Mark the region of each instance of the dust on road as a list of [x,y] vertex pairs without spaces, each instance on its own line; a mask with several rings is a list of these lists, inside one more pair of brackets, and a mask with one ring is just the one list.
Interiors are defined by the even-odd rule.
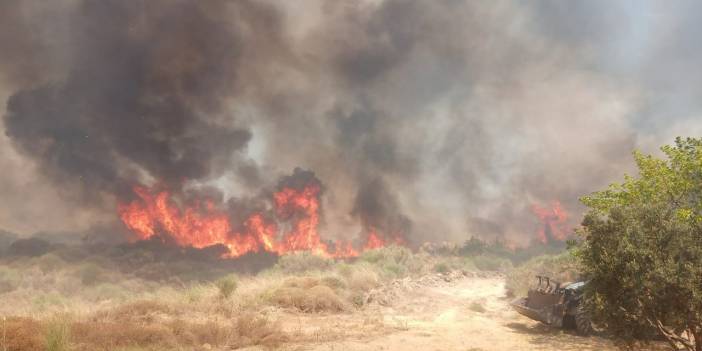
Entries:
[[[440,286],[426,286],[408,291],[400,296],[388,306],[378,306],[361,314],[356,313],[344,315],[310,316],[298,322],[308,328],[319,328],[319,339],[295,345],[288,345],[290,349],[323,351],[340,350],[414,350],[419,351],[440,350],[483,351],[494,350],[557,350],[561,351],[618,350],[610,340],[597,336],[581,337],[571,332],[551,328],[522,316],[512,310],[504,288],[504,278],[496,276],[480,278],[465,278]],[[376,324],[366,322],[373,316],[381,320]]]

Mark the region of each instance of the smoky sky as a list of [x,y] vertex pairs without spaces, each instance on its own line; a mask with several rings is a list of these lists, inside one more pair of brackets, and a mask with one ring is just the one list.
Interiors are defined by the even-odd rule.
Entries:
[[[595,1],[582,3],[497,1],[491,2],[396,0],[360,1],[163,1],[65,0],[41,4],[10,0],[0,4],[0,95],[4,100],[0,162],[5,170],[0,183],[0,227],[23,232],[62,228],[78,230],[114,218],[115,201],[128,196],[133,183],[158,184],[177,190],[216,189],[232,210],[242,206],[231,199],[252,198],[298,168],[311,171],[323,185],[323,235],[338,237],[359,235],[366,225],[407,232],[412,241],[464,240],[472,235],[531,240],[540,224],[529,208],[561,202],[575,226],[582,211],[578,197],[606,186],[632,170],[631,150],[652,151],[675,136],[702,132],[699,95],[702,78],[695,66],[702,53],[695,2]],[[57,205],[65,215],[26,221]]]

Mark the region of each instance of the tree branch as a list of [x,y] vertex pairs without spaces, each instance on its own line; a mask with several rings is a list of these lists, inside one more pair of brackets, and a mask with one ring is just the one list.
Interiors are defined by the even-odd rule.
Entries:
[[690,351],[696,351],[695,344],[697,341],[696,339],[694,343],[688,339],[680,336],[675,333],[667,328],[662,324],[660,320],[656,319],[655,323],[648,318],[645,319],[649,324],[657,329],[668,341],[674,350],[678,350],[677,345],[680,344],[686,349]]

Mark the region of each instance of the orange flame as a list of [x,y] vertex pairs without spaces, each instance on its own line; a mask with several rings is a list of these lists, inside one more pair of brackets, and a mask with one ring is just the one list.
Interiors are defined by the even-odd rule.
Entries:
[[393,243],[397,245],[404,245],[405,243],[401,235],[397,234],[390,238],[384,238],[380,235],[376,229],[371,227],[368,234],[366,243],[364,247],[365,250],[377,249],[388,245],[389,244]]
[[542,207],[537,204],[532,205],[532,212],[538,217],[542,224],[538,232],[538,238],[542,243],[546,243],[551,240],[564,241],[569,236],[570,232],[567,221],[568,215],[562,207],[560,201],[553,201],[551,208]]
[[[171,199],[171,194],[166,191],[155,192],[142,186],[135,186],[133,190],[137,197],[133,202],[118,205],[119,216],[127,228],[136,235],[136,240],[144,240],[160,235],[180,246],[188,246],[202,248],[218,244],[225,246],[229,251],[225,256],[231,258],[254,252],[262,251],[280,254],[299,251],[308,251],[326,257],[342,258],[355,257],[360,254],[350,242],[341,241],[334,244],[332,251],[327,243],[322,240],[318,232],[320,207],[320,186],[313,184],[300,189],[285,187],[273,194],[273,204],[275,208],[275,220],[268,219],[263,213],[255,213],[249,216],[238,231],[233,231],[228,214],[210,201],[205,201],[203,206],[198,202],[191,206],[184,206],[184,210]],[[375,230],[371,229],[362,250],[374,249],[385,246],[389,241],[382,238]],[[399,234],[391,242],[404,244]]]

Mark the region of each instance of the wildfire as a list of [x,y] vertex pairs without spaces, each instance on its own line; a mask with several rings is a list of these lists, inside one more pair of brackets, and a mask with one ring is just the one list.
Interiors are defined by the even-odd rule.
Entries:
[[[231,258],[254,252],[262,251],[280,254],[299,251],[308,251],[322,256],[339,258],[356,257],[360,253],[350,242],[340,241],[333,244],[322,240],[318,231],[319,223],[321,189],[317,183],[300,188],[284,187],[273,194],[274,213],[266,215],[262,212],[253,213],[244,221],[239,230],[234,230],[227,213],[210,201],[197,202],[187,206],[179,206],[168,191],[157,191],[141,186],[135,186],[133,190],[137,198],[129,203],[119,205],[118,210],[120,218],[128,229],[135,234],[137,240],[145,240],[155,236],[172,241],[178,245],[199,248],[220,244],[228,248],[229,252],[226,256]],[[386,240],[372,227],[368,232],[363,250],[378,248],[390,243],[403,244],[404,242],[399,234],[391,240]]]
[[553,201],[551,208],[542,207],[537,204],[532,205],[532,212],[538,217],[542,224],[542,225],[538,232],[538,238],[542,243],[546,243],[552,240],[563,241],[568,237],[570,230],[567,223],[568,215],[562,207],[559,201]]
[[370,228],[364,248],[366,250],[368,250],[380,248],[392,243],[399,245],[404,245],[404,241],[400,235],[396,235],[389,240],[384,239],[378,232],[375,228]]

